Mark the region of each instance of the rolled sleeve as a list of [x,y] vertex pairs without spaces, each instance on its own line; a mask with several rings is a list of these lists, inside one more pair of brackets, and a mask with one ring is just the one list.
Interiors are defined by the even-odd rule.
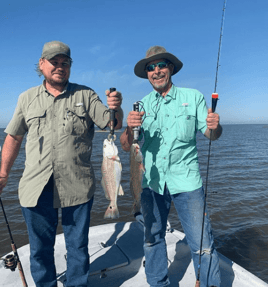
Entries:
[[206,120],[207,116],[207,109],[205,100],[203,95],[201,94],[200,93],[200,98],[199,102],[197,106],[197,129],[204,134],[207,128],[207,124]]
[[23,136],[27,133],[28,129],[26,124],[25,119],[24,113],[22,108],[23,104],[22,101],[23,95],[22,93],[19,97],[19,99],[13,116],[10,122],[4,132],[6,133],[14,136],[19,135]]
[[90,105],[89,116],[91,117],[93,121],[100,129],[104,129],[107,125],[109,123],[110,115],[109,110],[102,102],[99,97],[95,92],[91,97],[90,101]]

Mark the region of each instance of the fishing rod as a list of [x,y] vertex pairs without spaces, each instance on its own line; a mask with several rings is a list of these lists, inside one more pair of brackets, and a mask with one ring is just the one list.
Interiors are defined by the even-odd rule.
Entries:
[[2,201],[0,196],[0,202],[4,216],[11,241],[11,245],[14,255],[7,255],[4,259],[5,267],[6,269],[10,269],[11,271],[15,271],[16,267],[18,267],[19,273],[22,281],[23,287],[27,287],[28,286],[26,280],[21,263],[17,251],[16,245],[15,245],[11,231],[7,218]]
[[[212,130],[210,130],[209,143],[208,157],[207,166],[206,181],[204,197],[203,216],[202,223],[201,238],[199,256],[198,271],[196,283],[195,287],[200,287],[200,280],[201,262],[202,248],[203,244],[203,240],[204,226],[206,205],[207,193],[208,180],[209,168],[210,159],[211,145],[212,139],[211,141],[212,135]],[[224,0],[223,10],[222,15],[221,26],[219,44],[217,61],[215,82],[214,91],[212,95],[212,112],[214,113],[216,109],[218,99],[217,88],[218,77],[219,63],[221,47],[222,38],[223,34],[224,19],[225,15],[226,4],[227,0]]]

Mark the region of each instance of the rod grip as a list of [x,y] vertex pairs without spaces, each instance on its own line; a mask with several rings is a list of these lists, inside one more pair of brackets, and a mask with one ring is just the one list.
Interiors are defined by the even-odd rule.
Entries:
[[[139,138],[140,127],[135,127],[133,128],[134,134],[134,143],[137,143]],[[133,111],[139,112],[139,103],[137,102],[136,101],[133,105]]]
[[218,98],[218,94],[217,93],[213,93],[212,96],[212,112],[214,113],[216,109]]
[[[110,134],[113,135],[114,133],[115,116],[115,110],[111,109],[110,110],[110,120],[111,124],[110,129]],[[116,88],[110,88],[110,93],[116,91]]]
[[139,103],[137,102],[136,101],[133,105],[133,111],[137,111],[138,113],[139,109]]

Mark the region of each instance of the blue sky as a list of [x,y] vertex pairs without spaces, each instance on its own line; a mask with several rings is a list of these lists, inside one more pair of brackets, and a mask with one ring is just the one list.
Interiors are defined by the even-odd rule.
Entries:
[[[63,41],[71,47],[73,62],[70,81],[86,85],[94,89],[106,104],[105,90],[110,87],[115,87],[122,92],[124,98],[123,107],[126,119],[128,113],[132,108],[132,104],[150,92],[152,88],[148,81],[135,76],[133,70],[136,63],[145,56],[146,50],[152,45],[161,45],[174,54],[184,63],[184,68],[172,78],[175,85],[181,87],[195,88],[203,93],[209,106],[214,88],[223,4],[224,0],[153,0],[82,0],[6,1],[0,3],[0,35],[1,39],[0,68],[0,127],[5,127],[12,117],[19,94],[33,86],[39,85],[43,79],[38,77],[34,69],[41,55],[43,43],[53,40]],[[220,99],[217,108],[222,123],[261,123],[268,124],[268,68],[268,58],[267,53],[268,41],[267,32],[268,0],[227,0],[221,52],[217,91]]]

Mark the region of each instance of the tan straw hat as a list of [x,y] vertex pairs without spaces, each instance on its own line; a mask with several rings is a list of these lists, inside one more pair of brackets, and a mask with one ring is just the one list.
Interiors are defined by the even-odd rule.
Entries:
[[135,66],[134,69],[134,73],[139,77],[147,79],[147,73],[145,69],[147,64],[152,61],[159,59],[165,59],[169,61],[174,65],[174,69],[172,75],[176,74],[181,68],[182,68],[183,64],[177,57],[172,54],[167,52],[165,48],[160,46],[154,46],[150,48],[149,48],[146,53],[146,57],[138,62]]

